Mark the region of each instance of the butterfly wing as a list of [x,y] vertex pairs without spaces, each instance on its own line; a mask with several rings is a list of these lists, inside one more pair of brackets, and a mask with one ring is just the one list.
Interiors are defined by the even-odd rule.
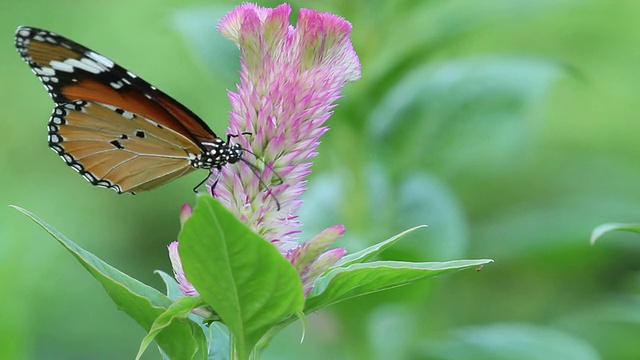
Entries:
[[78,100],[56,106],[49,122],[49,145],[69,165],[94,185],[113,189],[119,193],[126,192],[133,193],[151,189],[195,170],[190,164],[197,155],[191,141],[183,135],[142,116],[108,105]]
[[119,192],[133,192],[151,189],[193,170],[190,162],[192,158],[203,151],[201,143],[215,140],[217,136],[198,116],[172,98],[129,71],[94,51],[52,32],[30,27],[19,27],[16,33],[15,43],[19,53],[39,78],[57,105],[50,120],[49,144],[69,165],[78,171],[93,184],[111,188]]

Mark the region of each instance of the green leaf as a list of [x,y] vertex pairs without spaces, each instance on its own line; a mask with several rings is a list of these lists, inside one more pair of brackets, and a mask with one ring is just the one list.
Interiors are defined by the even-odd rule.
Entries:
[[272,326],[292,314],[302,310],[304,302],[301,282],[296,271],[274,246],[248,228],[217,201],[210,196],[200,196],[192,215],[187,221],[179,236],[179,251],[186,276],[198,291],[204,301],[216,311],[233,334],[239,359],[246,359],[257,342]]
[[205,333],[207,336],[207,340],[209,344],[209,360],[229,360],[231,353],[230,349],[231,341],[229,335],[229,329],[222,323],[216,321],[211,323],[207,328]]
[[[148,334],[146,335],[141,344],[135,359],[139,360],[146,349],[159,333],[170,325],[174,320],[185,319],[190,315],[193,309],[203,304],[202,300],[199,298],[187,296],[181,298],[176,301],[162,314],[155,320],[150,329]],[[204,343],[199,345],[203,348],[207,348],[206,340]]]
[[634,223],[606,223],[608,224],[603,224],[595,228],[592,232],[590,242],[592,245],[603,236],[608,233],[616,231],[624,231],[631,232],[640,233],[640,224]]
[[318,279],[305,304],[305,313],[313,312],[321,308],[350,298],[401,286],[420,280],[451,272],[479,266],[493,262],[493,260],[483,259],[479,260],[460,260],[444,262],[429,262],[417,263],[390,261],[382,261],[351,265],[343,268],[336,268]]
[[170,275],[160,270],[156,270],[155,273],[159,275],[162,279],[166,287],[167,297],[172,300],[175,301],[184,296],[184,295],[180,290],[177,281]]
[[361,263],[366,261],[370,259],[379,254],[402,238],[412,232],[420,228],[426,228],[426,225],[419,225],[396,235],[386,240],[369,247],[363,250],[344,256],[334,267],[346,267],[353,264],[357,263]]
[[[167,297],[155,289],[148,286],[112,267],[94,255],[84,250],[46,223],[28,211],[16,206],[12,207],[25,214],[50,234],[76,258],[80,263],[103,287],[109,296],[119,309],[125,312],[146,330],[150,330],[154,321],[172,305],[172,301]],[[198,325],[190,321],[175,322],[159,333],[155,340],[161,349],[172,359],[207,359],[206,346],[202,347],[204,335]]]

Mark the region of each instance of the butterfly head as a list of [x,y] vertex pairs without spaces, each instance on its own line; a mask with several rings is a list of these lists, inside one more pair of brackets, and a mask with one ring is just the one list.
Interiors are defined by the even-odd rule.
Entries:
[[238,161],[243,157],[244,151],[240,144],[230,144],[226,143],[228,154],[227,163],[233,164],[234,163]]

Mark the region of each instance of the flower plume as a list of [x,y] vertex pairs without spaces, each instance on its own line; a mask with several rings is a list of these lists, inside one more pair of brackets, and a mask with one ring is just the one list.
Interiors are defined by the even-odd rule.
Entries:
[[[229,134],[253,133],[252,137],[236,139],[243,146],[266,164],[261,170],[262,184],[247,164],[223,168],[221,179],[215,190],[217,197],[242,220],[267,239],[273,242],[285,253],[292,246],[289,242],[296,239],[300,224],[295,214],[301,205],[299,197],[305,190],[305,179],[310,172],[311,162],[322,135],[328,130],[324,124],[330,116],[344,84],[360,77],[360,63],[349,40],[351,26],[346,20],[332,14],[305,9],[300,10],[296,27],[289,25],[290,9],[289,5],[281,5],[273,9],[263,8],[253,4],[244,4],[227,14],[220,22],[218,29],[238,46],[241,52],[240,82],[236,92],[229,92],[229,98],[233,109],[230,113]],[[281,203],[281,211],[277,211],[276,199]],[[255,161],[257,166],[264,165],[259,161]]]

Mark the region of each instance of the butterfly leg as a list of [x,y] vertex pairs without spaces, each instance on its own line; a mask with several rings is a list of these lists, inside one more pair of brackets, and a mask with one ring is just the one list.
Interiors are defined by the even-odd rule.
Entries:
[[[209,172],[207,176],[193,188],[193,190],[196,194],[197,193],[199,188],[211,177],[213,170],[209,168]],[[212,194],[214,189],[219,179],[219,175],[218,175],[211,189]]]

